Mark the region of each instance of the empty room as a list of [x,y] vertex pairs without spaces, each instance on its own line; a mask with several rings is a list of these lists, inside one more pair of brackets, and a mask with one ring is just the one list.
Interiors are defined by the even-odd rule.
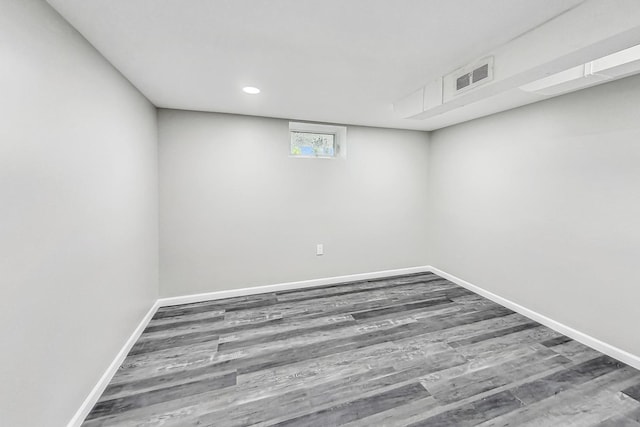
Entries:
[[0,427],[195,426],[325,426],[640,427],[640,32],[639,0],[0,0]]

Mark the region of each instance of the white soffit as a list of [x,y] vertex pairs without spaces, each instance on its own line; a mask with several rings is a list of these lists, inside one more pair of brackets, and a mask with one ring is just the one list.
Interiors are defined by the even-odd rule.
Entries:
[[[435,96],[429,100],[425,97],[422,108],[404,112],[404,118],[421,120],[428,129],[435,129],[541,100],[553,96],[577,90],[640,72],[640,50],[636,45],[640,44],[640,0],[618,0],[611,2],[591,0],[557,17],[490,53],[494,58],[494,81],[453,96]],[[422,89],[433,85],[433,80]],[[450,79],[455,73],[444,77]],[[446,80],[442,86],[447,89]]]

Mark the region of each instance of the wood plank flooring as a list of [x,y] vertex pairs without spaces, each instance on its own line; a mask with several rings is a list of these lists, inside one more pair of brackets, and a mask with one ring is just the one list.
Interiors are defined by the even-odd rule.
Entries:
[[160,308],[85,421],[84,426],[367,426],[631,426],[640,427],[640,372],[431,273],[404,276]]

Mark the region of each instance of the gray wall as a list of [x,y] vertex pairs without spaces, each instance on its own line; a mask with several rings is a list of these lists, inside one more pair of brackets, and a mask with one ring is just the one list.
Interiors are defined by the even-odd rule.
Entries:
[[429,167],[430,261],[436,267],[634,354],[640,354],[638,269],[640,256],[640,77],[633,77],[434,132],[431,136]]
[[0,222],[0,321],[2,348],[0,355],[0,426],[61,426],[68,422],[157,297],[157,134],[155,109],[78,34],[42,0],[0,0]]
[[[347,159],[304,159],[288,157],[289,143],[287,120],[169,110],[159,110],[160,166],[161,296],[172,296],[422,265],[427,264],[426,247],[427,133],[357,127],[348,127]],[[314,254],[317,242],[325,245],[325,255],[319,257]]]

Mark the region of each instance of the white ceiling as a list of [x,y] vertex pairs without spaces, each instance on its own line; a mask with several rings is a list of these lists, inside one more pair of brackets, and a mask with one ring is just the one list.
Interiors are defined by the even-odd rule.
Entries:
[[[398,118],[393,112],[391,104],[434,78],[458,68],[583,1],[576,0],[47,0],[118,69],[158,107],[246,114],[315,121],[413,129],[427,129],[421,121]],[[251,97],[240,90],[244,86],[258,86],[263,93]]]

